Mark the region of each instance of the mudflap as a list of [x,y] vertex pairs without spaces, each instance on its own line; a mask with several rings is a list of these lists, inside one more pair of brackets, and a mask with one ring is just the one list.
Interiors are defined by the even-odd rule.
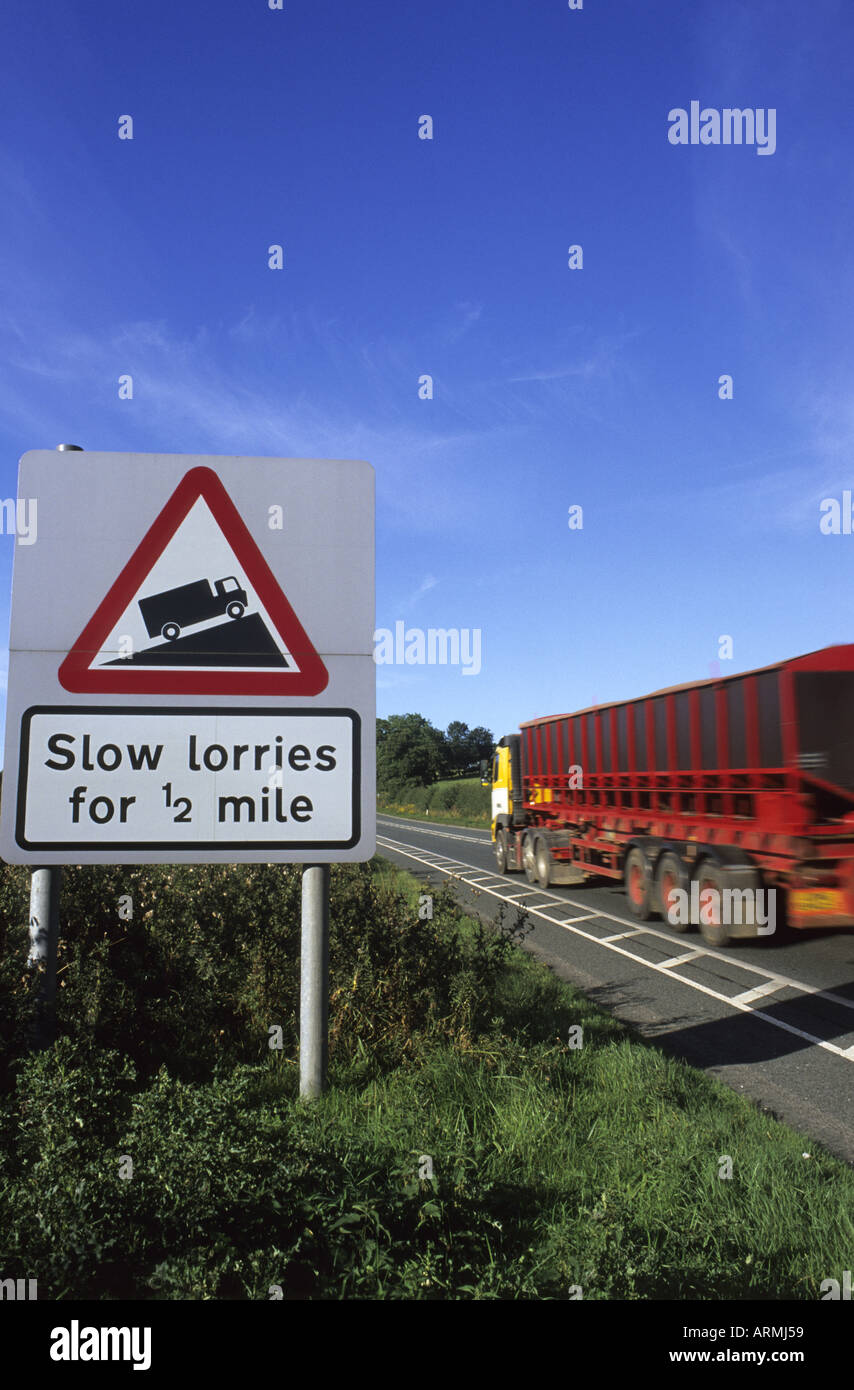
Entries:
[[579,868],[573,864],[563,863],[552,859],[552,866],[551,883],[558,886],[581,885],[586,881],[587,875]]

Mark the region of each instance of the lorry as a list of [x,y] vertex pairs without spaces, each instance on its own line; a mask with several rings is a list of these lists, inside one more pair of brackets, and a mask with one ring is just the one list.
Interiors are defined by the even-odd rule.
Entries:
[[731,923],[718,909],[721,902],[772,890],[782,898],[788,925],[798,929],[854,926],[854,645],[837,645],[752,671],[675,686],[642,697],[529,720],[499,742],[483,779],[492,794],[491,832],[498,872],[523,871],[531,885],[574,884],[593,876],[623,882],[631,914],[641,922],[659,913],[677,932],[688,928],[673,905],[705,892],[704,904],[718,904],[696,922],[709,945],[726,945],[730,938],[768,935],[751,915]]
[[137,600],[149,637],[161,636],[170,641],[176,640],[182,628],[201,622],[221,614],[227,614],[230,619],[240,619],[248,604],[247,594],[234,576],[227,576],[212,583],[207,579],[201,579]]

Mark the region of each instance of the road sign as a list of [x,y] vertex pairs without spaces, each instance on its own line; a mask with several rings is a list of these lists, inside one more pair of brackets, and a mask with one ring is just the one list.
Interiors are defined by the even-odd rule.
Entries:
[[319,694],[328,683],[328,672],[214,469],[200,465],[187,471],[59,667],[59,682],[71,692],[183,694]]
[[43,451],[31,451],[21,459],[18,497],[38,499],[37,543],[15,548],[0,855],[16,863],[283,862],[366,860],[375,850],[374,736],[375,732],[373,470],[369,464],[344,461]]

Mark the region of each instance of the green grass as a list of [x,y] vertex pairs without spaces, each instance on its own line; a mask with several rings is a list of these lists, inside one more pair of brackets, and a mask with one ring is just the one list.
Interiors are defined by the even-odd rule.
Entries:
[[[431,1155],[436,1181],[420,1186],[452,1228],[459,1204],[474,1200],[496,1233],[464,1296],[566,1298],[571,1285],[580,1285],[586,1299],[814,1299],[822,1280],[852,1266],[854,1172],[804,1135],[768,1117],[731,1089],[649,1045],[522,952],[515,950],[496,992],[495,1010],[501,1033],[464,1051],[438,1050],[416,1070],[400,1069],[360,1091],[342,1081],[322,1102],[321,1114],[355,1141],[368,1116],[378,1164]],[[418,1267],[422,1287],[438,1296],[462,1296],[446,1279],[444,1267],[425,1258]],[[582,1048],[567,1046],[569,1027],[582,1026]],[[732,1178],[719,1177],[725,1155],[732,1159]]]
[[[405,1176],[425,1153],[432,1157],[434,1181],[410,1186],[414,1198],[435,1222],[436,1242],[398,1269],[396,1287],[430,1289],[434,1296],[565,1298],[579,1285],[585,1299],[816,1299],[822,1278],[839,1277],[852,1258],[851,1173],[826,1156],[802,1159],[804,1140],[744,1109],[744,1103],[633,1043],[613,1040],[601,1046],[593,1060],[566,1054],[559,1044],[532,1048],[482,1047],[461,1058],[439,1053],[415,1073],[400,1072],[357,1093],[342,1084],[324,1100],[321,1112],[355,1160],[368,1138],[370,1159],[362,1155],[355,1167]],[[722,1152],[733,1157],[733,1180],[717,1178]]]
[[429,787],[406,787],[393,794],[378,798],[378,810],[405,817],[478,828],[489,827],[491,822],[491,789],[482,787],[479,778],[460,778],[439,781]]
[[[252,1027],[256,1060],[225,1059],[180,1069],[198,1027],[219,1029],[218,1019],[189,1010],[184,1037],[175,1016],[176,1066],[140,1050],[137,1062],[91,1035],[92,989],[69,984],[64,1035],[52,1050],[9,1062],[18,1085],[0,1107],[0,1265],[5,1277],[38,1276],[41,1296],[52,1298],[268,1299],[275,1285],[290,1299],[569,1299],[579,1287],[585,1299],[818,1299],[823,1278],[841,1278],[854,1253],[854,1170],[732,1091],[639,1038],[512,943],[449,906],[449,899],[378,858],[368,869],[334,868],[330,1086],[314,1105],[299,1101],[295,1048],[270,1053],[266,1040],[267,1004]],[[175,901],[190,901],[190,936],[207,933],[232,877],[231,931],[243,931],[238,876],[213,871],[180,877]],[[260,971],[267,940],[293,912],[298,880],[287,871],[280,907],[273,899],[250,949]],[[82,904],[94,903],[99,880],[88,874],[76,889]],[[176,911],[156,910],[165,940],[178,932]],[[272,941],[270,962],[296,949],[295,936]],[[115,1028],[139,1050],[130,1012]],[[204,983],[223,957],[219,948],[199,968]],[[732,1179],[718,1177],[724,1155],[732,1159]],[[124,1155],[133,1159],[133,1177],[119,1176]],[[105,902],[114,894],[113,879],[104,877]],[[197,987],[187,973],[183,997]]]

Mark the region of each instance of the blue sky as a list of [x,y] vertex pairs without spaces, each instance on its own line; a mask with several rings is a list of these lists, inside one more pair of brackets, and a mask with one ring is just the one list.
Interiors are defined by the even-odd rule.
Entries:
[[[377,666],[379,715],[418,711],[443,728],[453,718],[508,733],[522,720],[709,676],[721,633],[733,637],[733,672],[854,638],[854,536],[820,534],[819,502],[852,486],[854,426],[851,61],[854,10],[842,0],[644,0],[586,0],[580,12],[557,0],[403,4],[246,0],[134,5],[47,2],[7,17],[1,110],[0,497],[15,496],[17,460],[26,450],[70,442],[99,450],[367,458],[377,470],[377,626],[481,630],[481,674],[440,666]],[[668,111],[700,105],[777,110],[776,149],[669,144]],[[0,535],[0,632],[7,627],[13,537]],[[269,244],[284,245],[285,269],[267,269]],[[134,116],[134,141],[116,138],[122,114]],[[567,268],[568,245],[583,245],[583,270]],[[117,398],[121,374],[133,374],[134,400]],[[433,141],[417,138],[420,115],[433,116]],[[720,374],[733,376],[733,400],[718,399]],[[434,377],[434,399],[418,399],[421,375]],[[571,504],[583,506],[583,530],[568,529]],[[95,535],[74,542],[96,552]]]

